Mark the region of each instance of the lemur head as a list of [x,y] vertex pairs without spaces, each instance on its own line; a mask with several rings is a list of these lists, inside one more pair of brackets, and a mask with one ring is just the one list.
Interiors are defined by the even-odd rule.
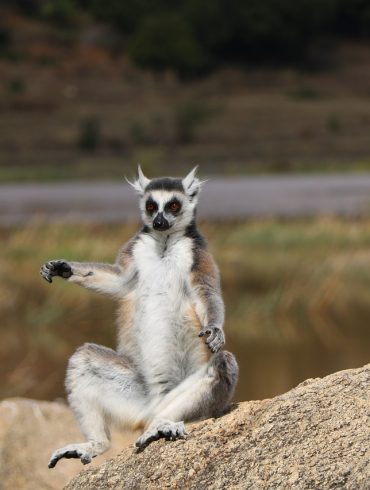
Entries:
[[149,179],[145,177],[139,165],[138,170],[138,179],[134,182],[127,181],[140,195],[140,208],[143,221],[148,228],[159,232],[166,231],[173,232],[183,230],[193,221],[199,193],[202,182],[195,175],[197,168],[196,166],[186,177],[182,178],[163,177],[159,178]]

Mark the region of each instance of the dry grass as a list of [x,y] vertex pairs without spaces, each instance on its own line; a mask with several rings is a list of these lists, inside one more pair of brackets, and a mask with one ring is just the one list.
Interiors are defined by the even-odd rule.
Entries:
[[[274,221],[209,225],[201,227],[208,238],[222,272],[224,294],[227,307],[227,328],[230,348],[236,352],[241,366],[241,381],[237,398],[264,397],[285,390],[302,379],[349,367],[354,367],[368,361],[370,302],[370,221],[354,222],[334,220],[279,222]],[[135,226],[48,226],[35,223],[23,229],[0,230],[2,254],[0,260],[0,308],[1,312],[0,349],[2,368],[0,375],[0,397],[19,395],[49,399],[63,395],[63,379],[66,361],[75,348],[86,340],[113,346],[115,341],[114,306],[112,301],[59,280],[49,285],[38,276],[39,266],[48,259],[61,257],[78,260],[113,261],[120,244],[134,232]]]

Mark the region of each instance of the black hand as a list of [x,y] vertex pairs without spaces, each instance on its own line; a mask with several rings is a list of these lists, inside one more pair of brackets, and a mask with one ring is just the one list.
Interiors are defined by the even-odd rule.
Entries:
[[41,275],[47,282],[52,283],[52,277],[59,276],[66,279],[70,277],[73,274],[71,266],[67,262],[63,260],[53,260],[46,263],[41,267],[40,272]]

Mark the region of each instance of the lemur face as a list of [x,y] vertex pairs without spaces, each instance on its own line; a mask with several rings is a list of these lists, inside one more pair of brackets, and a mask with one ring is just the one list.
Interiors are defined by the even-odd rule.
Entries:
[[160,232],[168,231],[170,233],[177,231],[183,230],[193,221],[199,192],[201,183],[195,176],[196,167],[183,179],[177,178],[157,178],[150,180],[145,177],[139,166],[139,178],[135,183],[131,184],[140,194],[140,208],[143,221],[146,226],[150,229]]
[[162,190],[153,190],[145,193],[143,200],[142,216],[145,224],[151,227],[155,230],[161,231],[165,231],[182,221],[183,215],[186,208],[186,203],[184,203],[184,195],[179,192],[174,192]]

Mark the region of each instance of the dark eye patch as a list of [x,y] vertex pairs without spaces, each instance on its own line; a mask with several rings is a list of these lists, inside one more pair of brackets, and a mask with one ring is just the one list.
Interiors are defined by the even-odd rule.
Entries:
[[150,196],[146,202],[145,206],[146,210],[150,215],[158,209],[158,206],[156,202],[155,202]]
[[169,201],[166,204],[164,208],[166,212],[169,212],[175,215],[179,213],[181,209],[181,203],[178,199],[174,197]]

